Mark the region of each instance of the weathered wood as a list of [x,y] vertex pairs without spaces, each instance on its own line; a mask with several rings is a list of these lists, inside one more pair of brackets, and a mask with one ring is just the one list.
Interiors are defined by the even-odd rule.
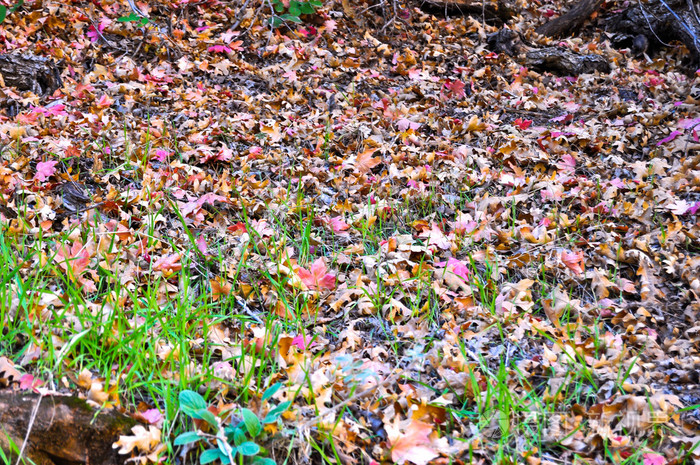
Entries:
[[121,435],[129,434],[130,428],[138,423],[134,420],[113,410],[103,410],[98,413],[83,400],[74,396],[48,395],[40,399],[40,395],[32,392],[16,392],[9,389],[0,391],[0,449],[11,456],[12,445],[21,448],[28,430],[33,412],[37,411],[23,456],[41,465],[74,464],[100,464],[111,465],[122,464],[126,457],[119,455],[112,445]]
[[524,44],[520,35],[516,32],[510,29],[504,27],[497,32],[487,36],[487,45],[489,50],[498,53],[504,53],[510,56],[514,57],[529,50],[531,48]]
[[628,41],[634,53],[646,51],[646,47],[639,47],[644,41],[639,37],[644,35],[649,48],[657,48],[665,45],[675,40],[682,42],[689,50],[693,64],[700,64],[700,6],[697,1],[681,0],[649,0],[641,2],[634,2],[622,12],[616,13],[606,18],[604,22],[606,31],[618,34],[616,42]]
[[578,54],[564,48],[558,47],[550,47],[530,51],[526,55],[526,66],[543,71],[549,71],[555,74],[562,75],[569,75],[573,76],[581,74],[592,73],[596,71],[603,73],[610,73],[610,68],[609,64],[602,56],[593,54],[585,55]]
[[2,75],[5,85],[15,87],[22,91],[31,91],[38,95],[45,95],[50,94],[62,86],[59,72],[53,60],[43,57],[39,57],[31,55],[11,54],[0,54],[0,75]]
[[572,34],[578,31],[583,24],[592,14],[598,10],[603,3],[603,0],[580,0],[566,13],[538,27],[535,32],[543,35],[553,37],[558,37]]
[[478,18],[483,17],[486,21],[493,22],[502,23],[506,22],[513,17],[514,13],[505,1],[501,0],[486,0],[482,1],[466,0],[420,0],[421,9],[435,14],[454,15],[472,16]]

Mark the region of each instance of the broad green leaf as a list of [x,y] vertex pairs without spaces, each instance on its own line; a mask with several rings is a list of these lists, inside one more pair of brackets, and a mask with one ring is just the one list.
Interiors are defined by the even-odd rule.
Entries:
[[200,456],[200,464],[204,465],[213,462],[217,460],[222,460],[227,457],[219,450],[217,449],[210,449],[203,452]]
[[262,396],[262,401],[266,401],[270,399],[282,386],[282,385],[283,384],[278,382],[267,388],[264,392]]
[[254,457],[251,463],[254,465],[277,465],[275,461],[269,458],[259,457]]
[[236,429],[234,433],[234,443],[238,446],[243,443],[247,441],[247,437],[242,429]]
[[192,443],[198,441],[202,439],[197,432],[185,432],[176,437],[172,445],[178,446]]
[[246,408],[241,408],[241,415],[245,424],[249,434],[253,437],[256,437],[260,433],[261,429],[261,425],[257,415],[250,410]]
[[218,448],[227,459],[223,463],[229,462],[229,452],[231,457],[231,458],[235,458],[238,452],[238,448],[229,444],[224,441],[217,441],[218,445]]
[[20,0],[12,6],[9,10],[10,13],[13,13],[19,9],[24,4],[24,0]]
[[206,402],[202,396],[196,392],[189,390],[183,390],[179,395],[179,399],[180,407],[183,413],[191,417],[198,411],[207,408]]
[[301,23],[302,21],[298,16],[297,14],[296,16],[289,14],[285,14],[280,17],[284,20],[297,23]]
[[218,424],[216,416],[211,412],[205,409],[201,409],[196,412],[197,417],[193,416],[193,418],[201,419],[204,420],[212,426],[214,427],[218,427]]
[[6,6],[2,5],[0,5],[0,23],[2,23],[5,19],[7,14],[7,10]]
[[293,16],[298,18],[301,14],[301,11],[300,6],[295,4],[295,5],[290,4],[289,10],[288,11],[289,15]]
[[252,456],[258,454],[260,451],[260,447],[255,443],[251,441],[247,441],[249,442],[245,442],[238,446],[238,450],[242,455],[247,456]]
[[263,419],[263,423],[267,424],[276,422],[283,412],[287,410],[291,406],[291,401],[285,401],[273,409],[269,411],[264,420]]
[[300,5],[301,12],[304,14],[312,14],[316,13],[314,8],[310,3],[306,2]]

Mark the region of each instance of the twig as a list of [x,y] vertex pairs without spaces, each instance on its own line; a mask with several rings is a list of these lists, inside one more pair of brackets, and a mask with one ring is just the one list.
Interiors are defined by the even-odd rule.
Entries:
[[39,407],[44,396],[40,392],[40,395],[32,411],[30,419],[28,425],[26,434],[15,465],[19,465],[21,461],[24,451],[28,442],[29,437],[39,409]]
[[250,1],[251,0],[245,0],[244,4],[243,4],[239,10],[239,14],[236,21],[234,25],[230,27],[230,30],[234,30],[239,26],[243,19],[243,13],[247,7]]

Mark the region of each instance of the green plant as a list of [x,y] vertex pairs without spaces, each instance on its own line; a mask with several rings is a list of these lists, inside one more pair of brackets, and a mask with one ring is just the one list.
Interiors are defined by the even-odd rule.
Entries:
[[149,23],[149,19],[145,17],[139,15],[133,12],[127,16],[123,16],[117,19],[117,22],[136,22],[141,27],[142,27]]
[[11,14],[21,7],[24,3],[24,0],[20,0],[12,6],[8,8],[8,7],[4,5],[0,5],[0,23],[4,22],[9,12]]
[[[239,455],[239,463],[244,463],[244,457],[249,457],[248,463],[263,465],[275,465],[272,459],[258,456],[267,452],[257,443],[264,439],[264,424],[276,423],[291,404],[290,400],[283,402],[269,410],[262,420],[252,411],[246,408],[240,408],[236,414],[231,410],[224,410],[216,414],[212,412],[203,397],[195,391],[185,390],[179,394],[180,409],[184,414],[195,420],[203,420],[210,426],[213,433],[205,433],[200,430],[184,432],[175,438],[174,446],[184,445],[202,441],[206,448],[200,456],[200,464],[206,464],[218,460],[223,464],[234,463],[234,459]],[[261,400],[266,403],[282,385],[278,382],[265,390]]]
[[278,27],[286,21],[298,23],[303,21],[299,18],[303,14],[313,14],[324,5],[321,0],[310,0],[306,1],[290,0],[272,0],[273,14],[271,18],[271,23],[273,27]]

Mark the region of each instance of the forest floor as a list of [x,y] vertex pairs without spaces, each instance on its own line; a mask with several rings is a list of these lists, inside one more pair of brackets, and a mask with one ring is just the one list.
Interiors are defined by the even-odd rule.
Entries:
[[[700,155],[698,102],[687,96],[695,78],[680,68],[685,52],[678,46],[657,50],[651,57],[613,48],[607,33],[588,24],[577,37],[553,41],[531,32],[566,3],[519,2],[521,10],[509,24],[533,47],[553,45],[604,57],[612,71],[567,77],[525,68],[518,58],[488,50],[485,37],[499,28],[466,16],[435,17],[414,6],[393,11],[360,2],[328,1],[317,13],[271,31],[268,11],[248,2],[137,2],[150,21],[139,22],[126,2],[107,0],[88,2],[26,1],[0,28],[0,51],[50,57],[59,65],[61,87],[46,95],[0,87],[0,280],[0,388],[49,390],[79,394],[101,408],[116,408],[150,425],[114,440],[125,457],[181,463],[273,460],[277,463],[528,463],[603,463],[656,465],[700,462]],[[18,385],[8,373],[24,375]]]

